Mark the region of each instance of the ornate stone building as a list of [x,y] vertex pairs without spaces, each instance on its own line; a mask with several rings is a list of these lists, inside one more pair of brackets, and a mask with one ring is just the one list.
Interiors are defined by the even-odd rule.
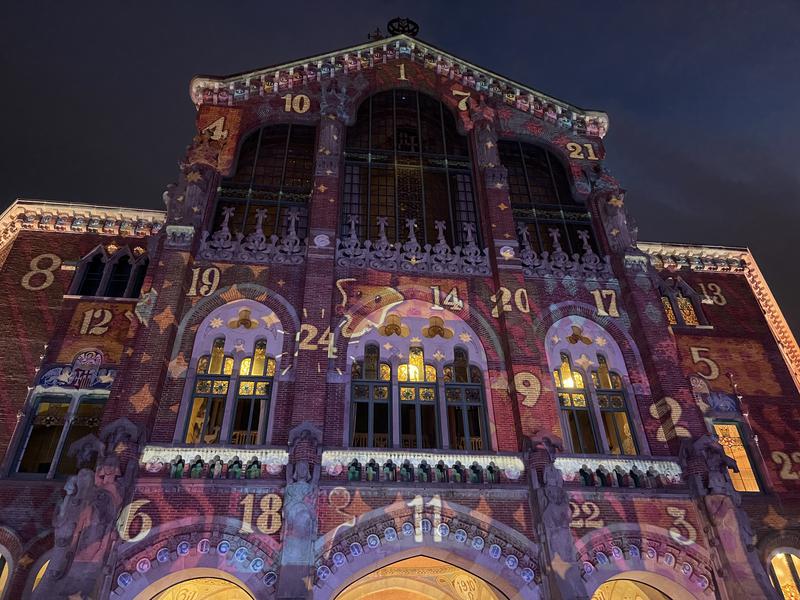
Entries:
[[800,352],[748,249],[640,242],[626,212],[626,193],[604,167],[608,116],[581,109],[450,55],[399,30],[393,35],[346,49],[230,77],[196,76],[190,87],[198,128],[175,183],[164,192],[165,212],[18,200],[0,218],[1,349],[5,367],[0,373],[0,541],[2,598],[175,599],[179,598],[378,599],[797,599],[800,570]]

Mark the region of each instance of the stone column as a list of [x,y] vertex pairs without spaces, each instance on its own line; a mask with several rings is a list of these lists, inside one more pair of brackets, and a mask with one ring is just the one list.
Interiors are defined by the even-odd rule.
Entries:
[[544,591],[551,600],[574,600],[586,597],[580,565],[576,559],[575,547],[570,528],[571,514],[568,495],[565,489],[562,472],[554,466],[555,452],[563,450],[561,441],[556,438],[544,437],[531,440],[531,447],[526,456],[526,466],[528,470],[533,511],[538,517],[538,533],[541,550],[539,560],[542,570]]
[[717,575],[729,597],[733,599],[761,598],[778,600],[779,596],[771,584],[755,548],[756,539],[748,517],[742,508],[740,494],[734,489],[727,469],[736,467],[735,461],[727,456],[718,441],[708,434],[694,441],[684,440],[680,456],[683,469],[689,479],[690,490],[698,505],[699,511],[708,522],[707,532]]
[[318,447],[322,440],[322,431],[310,423],[305,422],[291,430],[289,435],[290,455],[286,470],[287,482],[284,493],[283,516],[284,521],[277,593],[276,597],[280,600],[303,600],[310,598],[314,580],[313,568],[315,563],[314,543],[318,534],[317,499],[319,490],[320,462]]

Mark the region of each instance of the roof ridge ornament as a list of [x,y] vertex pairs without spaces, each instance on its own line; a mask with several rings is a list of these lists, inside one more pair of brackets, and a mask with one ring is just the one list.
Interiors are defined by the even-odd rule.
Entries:
[[416,37],[419,32],[419,25],[414,21],[409,18],[394,17],[387,24],[387,30],[390,36],[402,35],[406,35],[410,37]]

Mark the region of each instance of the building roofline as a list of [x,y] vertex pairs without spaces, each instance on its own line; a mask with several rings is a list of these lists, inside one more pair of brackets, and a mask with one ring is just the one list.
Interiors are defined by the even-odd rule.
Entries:
[[228,75],[212,75],[198,74],[191,78],[190,85],[190,98],[198,107],[201,103],[196,90],[209,86],[228,86],[232,88],[235,83],[243,79],[247,81],[284,70],[289,70],[315,62],[319,63],[343,54],[357,54],[394,43],[406,42],[412,49],[419,46],[448,59],[480,73],[492,80],[496,80],[517,89],[580,115],[604,120],[606,131],[608,127],[608,115],[603,111],[583,108],[545,93],[456,56],[429,43],[403,34],[380,39],[287,62],[256,69]]

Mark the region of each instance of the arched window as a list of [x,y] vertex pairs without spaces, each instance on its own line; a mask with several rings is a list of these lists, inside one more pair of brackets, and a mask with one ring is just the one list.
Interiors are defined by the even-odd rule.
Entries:
[[797,553],[789,552],[779,552],[770,561],[769,571],[773,586],[778,590],[784,600],[800,600],[800,558]]
[[501,163],[507,170],[509,195],[516,222],[525,225],[532,250],[538,253],[545,251],[553,252],[553,230],[557,231],[560,247],[571,256],[575,253],[581,254],[585,251],[579,232],[584,231],[588,233],[588,241],[593,251],[597,252],[591,225],[591,217],[585,206],[576,202],[572,196],[566,172],[561,162],[549,152],[535,145],[516,141],[502,140],[497,143]]
[[234,239],[238,232],[246,236],[255,231],[260,217],[263,230],[268,239],[271,234],[281,236],[286,233],[288,208],[296,207],[300,217],[296,231],[301,238],[305,237],[307,226],[307,207],[312,191],[313,183],[316,128],[308,125],[283,124],[264,127],[248,136],[240,148],[235,175],[222,181],[217,201],[212,232],[218,228],[223,219],[223,210],[228,207],[235,209],[228,224]]
[[173,438],[174,443],[199,444],[263,445],[269,443],[271,407],[275,393],[275,380],[280,367],[279,357],[283,348],[283,330],[279,318],[265,305],[249,299],[241,299],[222,305],[214,310],[198,325],[187,376],[179,419]]
[[701,297],[680,277],[660,281],[659,286],[663,308],[669,325],[696,327],[708,324],[703,311]]
[[486,449],[485,405],[482,374],[480,368],[474,365],[470,365],[467,352],[461,348],[455,348],[454,353],[454,362],[443,369],[449,438],[451,447],[456,449],[480,451]]
[[569,355],[561,352],[560,359],[560,366],[553,373],[562,413],[565,419],[573,451],[579,453],[591,454],[598,453],[598,445],[583,378],[580,372],[573,370]]
[[108,246],[108,250],[100,246],[96,248],[81,260],[76,270],[76,274],[69,292],[74,295],[121,298],[138,298],[143,284],[149,263],[148,259],[143,248],[139,247],[135,248],[133,253],[126,247],[118,248],[112,244]]
[[549,329],[545,343],[559,401],[565,440],[573,452],[589,454],[637,455],[640,451],[628,403],[632,400],[624,362],[619,348],[607,332],[594,322],[582,317],[573,316],[560,319]]
[[633,455],[638,454],[628,415],[624,389],[622,379],[618,373],[609,370],[606,358],[601,354],[597,354],[598,368],[592,371],[592,380],[601,414],[610,453],[614,454]]
[[398,366],[397,377],[399,384],[401,444],[405,448],[435,448],[439,446],[436,374],[436,367],[425,363],[423,347],[411,347],[409,351],[408,362]]
[[390,242],[407,240],[407,219],[415,219],[416,235],[421,245],[436,244],[438,236],[436,221],[445,223],[444,237],[449,246],[465,242],[464,224],[472,224],[479,245],[479,232],[467,138],[458,134],[454,115],[438,100],[412,90],[396,89],[376,94],[363,102],[358,111],[355,124],[347,129],[345,144],[345,171],[344,175],[342,236],[350,232],[349,216],[358,216],[358,235],[360,239],[378,240],[379,234],[378,217],[386,218],[386,235]]
[[351,376],[351,446],[356,447],[365,447],[386,448],[390,446],[391,423],[391,366],[385,362],[380,362],[379,347],[371,343],[365,349],[363,360],[353,362]]
[[198,362],[192,405],[186,436],[186,444],[211,444],[219,442],[226,400],[233,370],[233,358],[224,354],[224,338],[218,338],[213,343],[210,354],[200,358]]
[[268,421],[269,408],[272,392],[272,384],[276,367],[275,359],[266,355],[266,341],[260,339],[255,345],[253,355],[242,360],[240,364],[238,386],[236,394],[233,428],[231,435],[231,443],[235,445],[242,444],[263,444],[266,431],[265,425]]
[[16,473],[44,475],[49,478],[74,474],[77,470],[77,459],[67,454],[72,443],[87,435],[99,433],[100,424],[109,389],[117,372],[104,366],[102,353],[95,350],[87,350],[78,354],[71,364],[53,366],[45,370],[32,390],[29,415],[21,442],[15,467]]
[[77,295],[90,296],[96,296],[101,282],[103,278],[103,274],[105,269],[105,258],[102,253],[96,253],[88,261],[82,274],[82,277],[76,291]]

